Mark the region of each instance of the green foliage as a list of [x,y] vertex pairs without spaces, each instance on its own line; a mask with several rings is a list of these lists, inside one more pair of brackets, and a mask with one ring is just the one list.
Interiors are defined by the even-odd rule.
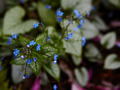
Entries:
[[108,0],[110,3],[119,8],[120,8],[120,0]]
[[92,4],[91,6],[91,4],[92,0],[73,0],[75,1],[71,0],[61,0],[61,4],[64,9],[73,9],[73,10],[77,9],[81,14],[85,14],[86,10],[90,11],[91,9]]
[[104,68],[107,69],[116,69],[120,68],[120,60],[116,54],[111,54],[107,56],[105,60]]
[[31,40],[22,36],[19,35],[19,40],[22,45],[25,46],[28,44],[29,44],[29,43]]
[[45,65],[44,64],[44,69],[55,79],[58,81],[60,80],[60,69],[58,65],[57,64],[53,64],[53,62],[50,63]]
[[102,59],[102,56],[99,50],[94,44],[91,43],[89,44],[84,48],[86,48],[85,53],[85,55],[88,59],[89,60],[92,62],[97,62]]
[[15,59],[10,62],[11,64],[20,65],[25,65],[26,64],[26,60],[28,59],[24,59],[19,58]]
[[112,32],[108,33],[102,37],[100,42],[102,46],[103,45],[106,49],[110,49],[115,45],[116,39],[116,33],[115,32]]
[[86,69],[87,68],[82,67],[80,68],[76,68],[74,71],[76,78],[78,82],[81,86],[85,86],[87,84],[88,80],[88,73]]
[[72,55],[72,59],[75,65],[78,66],[81,62],[82,61],[82,57],[80,57]]
[[25,16],[25,12],[23,8],[19,6],[15,6],[17,7],[12,8],[6,12],[4,19],[3,28],[3,33],[8,35],[12,33],[17,33],[18,34],[22,33],[22,34],[31,30],[33,27],[32,28],[33,23],[35,23],[38,21],[34,20],[30,19],[32,20],[28,20],[24,22],[23,23],[21,19]]
[[54,12],[51,10],[46,9],[44,4],[39,2],[38,5],[37,9],[38,9],[39,16],[40,16],[42,21],[45,25],[46,26],[50,26],[48,25],[55,26],[56,24],[56,17],[55,12]]

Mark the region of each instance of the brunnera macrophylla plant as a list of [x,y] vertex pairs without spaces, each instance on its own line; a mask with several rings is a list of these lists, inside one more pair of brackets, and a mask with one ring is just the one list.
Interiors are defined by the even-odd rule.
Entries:
[[[13,33],[8,39],[7,45],[9,45],[13,52],[13,59],[11,62],[11,64],[20,65],[25,65],[24,70],[20,70],[18,71],[20,75],[24,71],[23,79],[28,78],[29,78],[30,75],[27,72],[27,68],[30,68],[34,73],[38,78],[41,70],[46,71],[54,78],[58,81],[59,81],[60,74],[60,70],[58,65],[57,63],[62,52],[79,55],[80,54],[79,51],[80,51],[78,48],[78,52],[70,51],[68,50],[71,50],[66,47],[71,47],[71,45],[75,46],[76,45],[84,46],[86,42],[85,36],[84,38],[83,36],[83,32],[81,29],[84,23],[84,17],[89,17],[90,14],[89,11],[86,11],[86,15],[81,15],[79,11],[78,13],[78,10],[74,10],[73,14],[68,16],[63,16],[65,15],[61,8],[58,8],[56,12],[56,17],[62,28],[61,31],[62,32],[58,34],[58,33],[54,28],[50,27],[45,27],[45,26],[42,22],[34,23],[33,22],[33,27],[36,31],[38,27],[43,27],[44,29],[44,31],[38,36],[33,39],[29,39],[21,35],[16,34],[18,33]],[[52,8],[50,6],[46,6],[47,10],[48,9]],[[11,44],[13,44],[15,45],[14,49],[13,47],[11,48]],[[77,44],[75,44],[73,43],[76,42],[81,42]],[[0,65],[0,70],[2,70],[2,68]],[[74,26],[75,23],[78,26]],[[69,27],[72,27],[72,29],[69,29]],[[15,48],[18,46],[19,46],[19,48]],[[82,49],[81,47],[80,49]]]

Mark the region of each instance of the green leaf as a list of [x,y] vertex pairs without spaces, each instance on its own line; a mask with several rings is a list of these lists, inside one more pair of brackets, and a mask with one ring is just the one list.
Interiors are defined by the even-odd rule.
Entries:
[[115,54],[111,54],[107,56],[105,60],[104,68],[107,69],[116,69],[120,68],[120,59],[117,58],[119,57]]
[[19,39],[21,44],[24,46],[28,44],[29,44],[29,43],[31,40],[22,36],[19,35]]
[[36,43],[41,44],[39,45],[44,45],[47,41],[47,34],[45,33],[43,33],[39,35],[36,39]]
[[102,59],[102,56],[99,50],[94,44],[91,43],[89,44],[84,48],[86,48],[85,53],[85,57],[89,58],[87,59],[90,60],[92,62],[96,62]]
[[17,65],[22,65],[26,64],[26,59],[24,59],[18,58],[13,60],[9,63]]
[[94,24],[93,24],[89,21],[86,19],[84,19],[84,23],[81,29],[82,29],[83,33],[83,36],[87,39],[91,39],[99,35],[98,29],[96,28]]
[[114,0],[116,1],[112,0],[108,0],[110,3],[119,8],[120,8],[120,0]]
[[55,12],[54,12],[51,10],[46,9],[44,4],[39,2],[38,5],[37,10],[38,8],[38,13],[41,18],[42,22],[46,25],[44,26],[48,25],[51,26],[55,26],[56,24],[56,17]]
[[115,32],[112,32],[108,33],[102,37],[100,42],[102,46],[103,45],[106,49],[110,49],[115,45],[116,39],[116,33]]
[[72,55],[72,59],[75,65],[77,66],[81,63],[82,59],[81,57],[76,56]]
[[86,86],[86,85],[88,82],[88,73],[86,69],[87,68],[81,67],[83,68],[76,68],[74,71],[76,78],[76,79],[81,86]]
[[93,23],[94,23],[94,24],[97,28],[98,29],[103,30],[101,31],[106,31],[107,29],[107,27],[103,20],[98,16],[96,15],[94,16],[95,20]]
[[33,60],[31,64],[30,62],[30,67],[33,72],[34,72],[37,77],[39,77],[40,72],[42,64],[42,61],[41,63],[38,59],[36,62],[34,61]]
[[73,10],[77,9],[81,14],[86,13],[86,10],[90,11],[91,9],[92,4],[91,6],[91,0],[73,0],[75,1],[71,0],[61,0],[61,4],[64,9],[73,9]]
[[19,6],[15,6],[17,7],[12,8],[8,11],[6,13],[4,18],[3,31],[4,34],[8,34],[15,33],[19,34],[22,33],[22,34],[29,31],[33,28],[32,26],[34,25],[32,24],[38,22],[35,20],[30,19],[32,20],[28,20],[24,22],[21,21],[23,20],[21,20],[25,14],[25,12],[23,8]]
[[46,55],[51,57],[52,56],[56,53],[57,53],[57,49],[56,49],[53,47],[49,45],[45,45],[40,48],[44,51],[42,52],[46,54]]
[[44,65],[44,69],[55,79],[58,81],[59,81],[60,77],[60,69],[58,65],[57,64],[53,64],[53,62],[50,63],[46,65]]

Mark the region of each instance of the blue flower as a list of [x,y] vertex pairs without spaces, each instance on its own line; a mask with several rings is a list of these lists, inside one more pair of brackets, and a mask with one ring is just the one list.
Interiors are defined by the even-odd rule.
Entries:
[[83,17],[81,16],[83,15],[79,14],[78,10],[74,10],[74,12],[77,18],[79,18],[79,19]]
[[86,42],[86,41],[85,37],[82,37],[82,46],[84,46]]
[[35,45],[37,43],[32,40],[30,43],[30,47],[31,45]]
[[27,45],[28,49],[30,46],[28,43]]
[[59,10],[57,10],[56,14],[59,18],[59,16],[63,16],[64,13]]
[[27,64],[33,63],[32,62],[32,60],[30,59],[28,59],[26,60]]
[[34,61],[38,60],[36,59],[38,58],[33,58]]
[[57,85],[55,84],[54,83],[53,88],[55,90],[57,90]]
[[44,24],[41,22],[39,23],[45,28]]
[[22,59],[24,59],[24,56],[22,55],[19,57]]
[[3,57],[0,59],[3,60],[5,58]]
[[82,18],[80,21],[81,25],[85,24],[84,23],[84,20]]
[[67,36],[66,35],[65,40],[69,40],[69,37]]
[[20,0],[20,3],[24,3],[24,0]]
[[24,74],[22,78],[24,78],[22,79],[29,78],[30,75],[26,74],[25,75]]
[[40,50],[41,45],[40,47],[39,43],[36,48],[37,51]]
[[12,39],[15,38],[16,39],[18,35],[16,34],[15,33],[12,37]]
[[8,39],[7,45],[11,44],[13,42],[11,40],[13,39],[10,37]]
[[51,6],[50,5],[46,5],[45,8],[47,9],[51,9]]
[[95,6],[92,6],[92,11],[96,10],[95,9]]
[[37,28],[39,26],[38,23],[34,23],[33,26],[33,28]]
[[50,37],[48,35],[47,40],[48,41],[50,41]]
[[19,50],[18,49],[14,49],[13,55],[14,54],[15,56],[19,55]]
[[89,11],[86,11],[87,15],[88,18],[90,15]]
[[58,22],[61,22],[62,20],[62,18],[61,17],[57,17]]
[[17,59],[17,55],[16,57],[13,53],[13,57],[16,59]]
[[81,28],[83,26],[80,24],[79,23],[78,28]]
[[78,27],[73,27],[73,30],[76,31],[78,30]]
[[0,72],[2,70],[2,66],[0,66]]
[[70,40],[73,36],[73,33],[69,33],[68,36]]
[[56,64],[57,62],[57,60],[55,60],[54,59],[53,64]]
[[54,54],[54,60],[57,60],[58,55]]

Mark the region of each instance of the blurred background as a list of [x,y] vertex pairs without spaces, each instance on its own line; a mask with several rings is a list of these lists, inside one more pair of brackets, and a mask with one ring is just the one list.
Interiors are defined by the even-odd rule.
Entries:
[[[120,0],[0,0],[0,59],[1,57],[0,64],[0,90],[120,90],[120,52],[119,54],[120,46]],[[23,67],[16,65],[10,64],[10,62],[13,58],[12,52],[9,45],[7,45],[8,39],[12,34],[12,33],[16,33],[30,39],[33,39],[42,32],[44,28],[40,27],[36,29],[33,28],[33,22],[42,22],[45,26],[45,27],[49,26],[54,27],[60,34],[61,30],[60,24],[56,18],[56,11],[59,7],[65,13],[63,18],[67,18],[66,16],[70,16],[74,9],[76,9],[84,16],[87,10],[91,13],[89,18],[84,18],[85,22],[83,28],[83,36],[87,39],[86,44],[83,48],[82,52],[81,57],[78,57],[70,54],[66,54],[66,57],[59,58],[59,63],[61,73],[60,74],[60,80],[59,82],[53,79],[49,74],[45,72],[41,72],[39,78],[34,75],[31,70],[28,70],[30,77],[23,80],[22,76],[20,76],[21,72],[18,71]],[[10,47],[21,47],[17,44]],[[55,84],[57,85],[57,89],[54,89],[53,86]]]

